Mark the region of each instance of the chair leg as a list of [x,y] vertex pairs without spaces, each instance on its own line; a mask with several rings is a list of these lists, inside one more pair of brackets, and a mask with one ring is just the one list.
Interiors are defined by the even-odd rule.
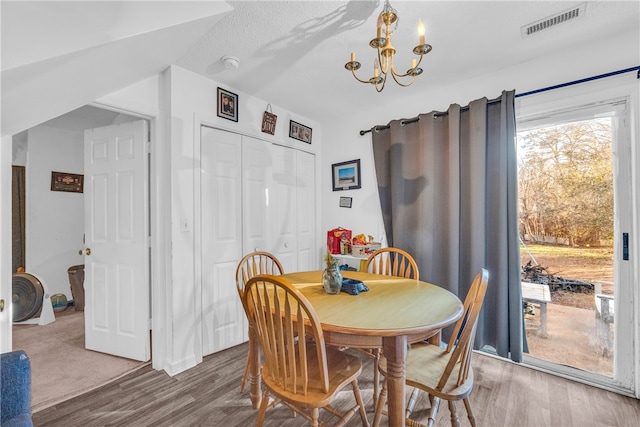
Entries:
[[373,399],[373,403],[374,409],[377,405],[377,400],[380,390],[379,384],[380,380],[379,364],[380,358],[380,349],[373,349],[374,367],[373,383],[374,389]]
[[405,416],[407,417],[405,418],[409,418],[414,409],[419,394],[419,390],[418,388],[414,388],[410,397],[407,403],[406,412]]
[[359,408],[359,411],[361,418],[363,426],[369,427],[369,424],[367,418],[366,412],[359,387],[356,379],[352,383],[353,391],[356,402]]
[[269,394],[268,390],[265,390],[263,394],[256,423],[256,427],[261,427],[264,421],[267,409],[269,405]]
[[319,425],[319,409],[317,408],[313,408],[311,412],[311,426],[314,427],[318,427]]
[[386,401],[387,393],[387,384],[385,379],[383,383],[382,389],[376,403],[374,420],[372,426],[373,427],[379,427],[380,423]]
[[431,406],[429,410],[428,417],[428,422],[427,427],[431,427],[434,425],[440,403],[440,398],[435,397],[429,394],[429,398]]
[[247,358],[243,375],[241,382],[240,392],[243,393],[246,382],[248,376],[250,365],[250,360],[248,355]]
[[476,427],[476,421],[472,411],[469,399],[468,400],[468,397],[463,399],[464,404],[466,409],[468,418],[472,427]]
[[454,401],[448,401],[448,405],[450,413],[451,423],[452,427],[460,427],[460,421],[457,412],[456,406]]

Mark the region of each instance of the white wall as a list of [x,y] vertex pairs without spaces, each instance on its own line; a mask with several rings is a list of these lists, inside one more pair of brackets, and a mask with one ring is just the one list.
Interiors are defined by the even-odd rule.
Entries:
[[26,170],[26,271],[37,276],[46,284],[50,295],[62,293],[71,301],[72,297],[67,271],[70,266],[83,263],[84,257],[77,252],[83,249],[84,217],[83,193],[50,191],[52,171],[83,174],[83,133],[66,131],[38,125],[28,131],[28,152]]
[[[407,96],[396,100],[388,100],[373,108],[354,115],[347,121],[325,125],[322,168],[322,196],[324,200],[322,212],[322,230],[328,230],[339,225],[359,232],[382,231],[380,207],[374,176],[370,133],[360,137],[359,131],[397,119],[414,117],[434,110],[443,111],[451,104],[467,105],[470,101],[484,97],[491,99],[499,96],[503,90],[515,89],[517,94],[633,67],[640,65],[640,39],[638,31],[619,34],[551,56],[536,58],[490,75],[485,75],[453,85],[440,87],[437,82],[432,82],[432,88],[427,91],[407,90]],[[640,188],[640,139],[638,101],[640,94],[640,83],[635,71],[620,78],[608,78],[610,84],[620,81],[622,86],[610,91],[610,96],[622,92],[629,94],[636,109],[632,121],[633,144],[632,177],[635,188]],[[361,158],[362,189],[332,193],[331,188],[330,164],[350,159]],[[640,345],[640,306],[636,302],[634,309],[635,354],[628,358],[635,360],[635,387],[636,397],[640,396],[640,370],[637,363]],[[570,91],[558,89],[554,95],[560,101],[564,95],[575,97],[576,90],[582,90],[582,98],[588,98],[594,88],[594,84],[580,84],[572,87]],[[635,208],[632,229],[640,230],[640,218],[637,214],[640,209],[640,197],[636,189],[634,204]],[[638,302],[639,289],[638,262],[637,256],[634,262],[633,297]],[[350,210],[338,207],[338,195],[352,196],[354,209]],[[516,116],[522,100],[530,101],[529,97],[516,99]],[[429,79],[428,72],[419,78]]]
[[[344,121],[323,124],[324,132],[322,150],[322,232],[340,226],[351,229],[356,233],[372,234],[377,237],[384,234],[373,164],[370,133],[360,136],[359,131],[386,124],[391,120],[414,117],[422,113],[447,110],[450,104],[457,103],[463,106],[476,99],[486,97],[490,99],[498,97],[503,90],[515,90],[520,93],[640,65],[640,41],[636,30],[625,34],[617,34],[609,38],[602,38],[597,42],[574,47],[569,51],[543,57],[533,58],[529,62],[518,64],[504,70],[447,86],[440,86],[437,81],[429,81],[428,69],[420,78],[429,84],[420,83],[406,89],[406,96],[390,100],[383,91],[380,95],[381,102],[353,115]],[[331,163],[361,159],[362,189],[333,192],[331,186]],[[339,196],[353,197],[353,209],[340,208],[338,204]],[[354,80],[353,85],[361,84]]]

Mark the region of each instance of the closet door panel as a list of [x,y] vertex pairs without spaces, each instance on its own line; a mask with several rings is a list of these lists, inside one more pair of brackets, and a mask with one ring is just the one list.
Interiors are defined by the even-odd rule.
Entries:
[[270,144],[254,138],[243,136],[242,151],[242,168],[243,182],[242,190],[243,250],[244,254],[258,250],[268,250],[267,240],[268,242],[269,214],[268,210],[269,198],[268,183],[271,175],[272,163]]
[[315,155],[306,152],[296,151],[296,209],[297,215],[296,219],[297,233],[297,269],[300,271],[317,270],[319,260],[317,256],[316,241],[316,204]]
[[247,324],[235,284],[235,269],[242,255],[242,162],[241,139],[239,135],[202,126],[201,143],[201,211],[202,225],[201,229],[202,255],[202,309],[203,355],[207,355],[241,343],[246,339]]
[[277,256],[286,272],[297,271],[297,219],[296,210],[297,206],[296,199],[296,150],[274,145],[272,149],[273,166],[270,186],[271,192],[269,209],[270,215],[270,242],[271,252]]

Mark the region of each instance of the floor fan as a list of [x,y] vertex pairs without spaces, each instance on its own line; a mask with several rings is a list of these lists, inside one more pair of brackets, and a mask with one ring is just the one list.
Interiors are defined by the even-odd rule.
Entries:
[[[12,297],[13,322],[19,324],[32,324],[45,325],[55,321],[55,318],[48,290],[45,283],[34,274],[21,272],[13,274],[12,287],[13,299]],[[40,317],[33,317],[40,312]]]

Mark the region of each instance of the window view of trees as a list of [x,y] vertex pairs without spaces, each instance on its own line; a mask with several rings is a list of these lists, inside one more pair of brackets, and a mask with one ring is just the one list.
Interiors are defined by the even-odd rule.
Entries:
[[591,246],[611,245],[613,238],[613,194],[611,118],[602,118],[518,132],[520,235],[525,238],[537,242],[568,244],[574,246]]

